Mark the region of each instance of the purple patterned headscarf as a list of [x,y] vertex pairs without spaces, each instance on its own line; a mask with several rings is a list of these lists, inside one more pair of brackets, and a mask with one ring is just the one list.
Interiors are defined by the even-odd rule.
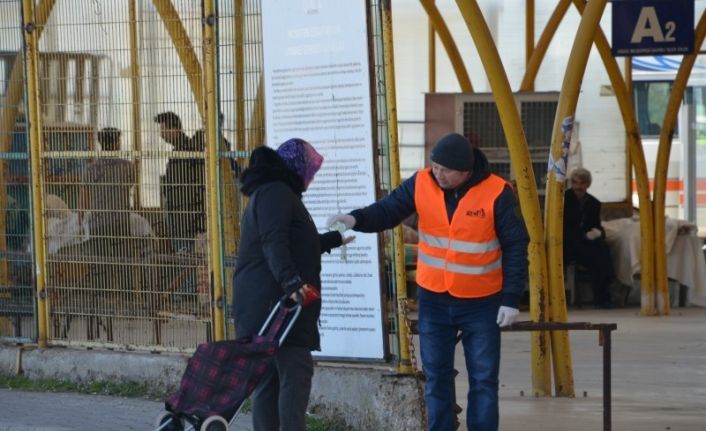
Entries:
[[292,138],[281,144],[276,151],[290,169],[298,174],[302,179],[306,189],[312,181],[315,175],[320,168],[323,162],[323,156],[316,151],[310,143],[298,138]]

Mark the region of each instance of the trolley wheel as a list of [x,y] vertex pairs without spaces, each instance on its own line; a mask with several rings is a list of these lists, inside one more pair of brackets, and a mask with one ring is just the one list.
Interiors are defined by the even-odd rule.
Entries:
[[[155,424],[160,431],[183,431],[183,425],[181,421],[174,414],[165,411],[159,415],[157,419]],[[168,423],[165,427],[161,428],[163,426]]]
[[215,415],[217,416],[210,416],[201,424],[200,431],[228,431],[228,423],[223,417]]

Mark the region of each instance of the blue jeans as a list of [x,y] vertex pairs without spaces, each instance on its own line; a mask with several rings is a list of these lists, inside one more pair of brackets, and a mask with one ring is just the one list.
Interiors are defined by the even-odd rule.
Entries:
[[496,322],[497,314],[500,304],[500,294],[478,299],[463,299],[455,298],[445,293],[439,294],[420,288],[418,292],[420,346],[423,369],[425,376],[425,399],[427,406],[428,427],[430,431],[451,431],[455,430],[453,408],[455,403],[454,368],[454,355],[457,335],[460,330],[469,382],[468,403],[466,411],[468,431],[497,431],[499,419],[498,396],[498,380],[500,357],[500,331]]

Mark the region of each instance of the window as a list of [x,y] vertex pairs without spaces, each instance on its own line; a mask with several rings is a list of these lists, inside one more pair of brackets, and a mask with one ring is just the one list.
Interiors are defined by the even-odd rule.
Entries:
[[[659,136],[672,87],[672,81],[635,81],[633,85],[635,107],[640,133],[642,137],[650,136],[654,137]],[[678,121],[675,125],[675,135],[678,135]]]

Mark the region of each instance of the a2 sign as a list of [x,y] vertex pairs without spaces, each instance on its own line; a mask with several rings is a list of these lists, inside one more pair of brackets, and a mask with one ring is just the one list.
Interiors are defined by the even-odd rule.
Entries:
[[694,50],[694,0],[612,0],[612,52],[614,56],[632,56],[665,54],[670,55],[691,54]]

